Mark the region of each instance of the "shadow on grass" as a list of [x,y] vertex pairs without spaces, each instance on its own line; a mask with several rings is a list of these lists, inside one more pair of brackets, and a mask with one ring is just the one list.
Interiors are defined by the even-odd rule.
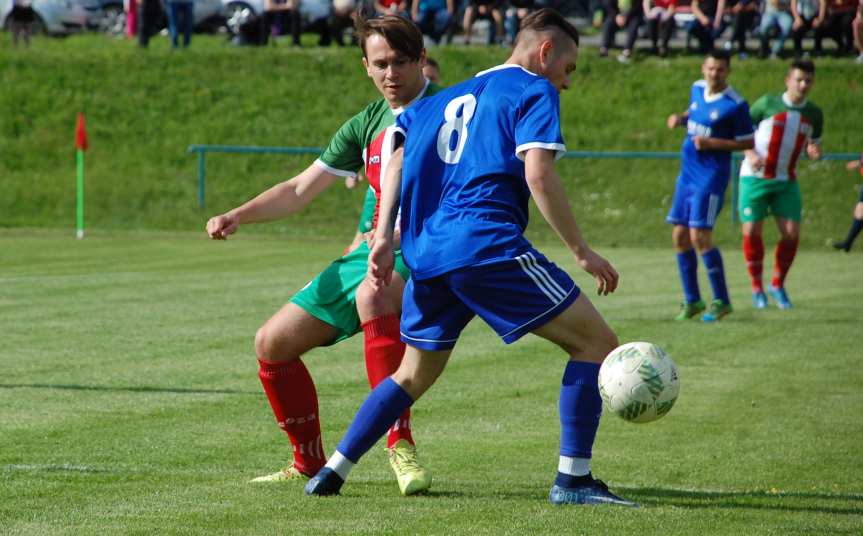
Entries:
[[[762,510],[774,510],[845,515],[863,515],[863,494],[835,494],[820,492],[783,491],[774,493],[765,491],[714,491],[667,489],[660,488],[616,487],[628,499],[633,500],[645,506],[672,506],[695,509],[709,509],[714,508],[725,509],[740,508]],[[855,506],[845,507],[835,503],[853,503]]]
[[0,389],[50,389],[86,391],[123,392],[156,393],[195,394],[216,394],[259,395],[260,391],[248,391],[229,389],[201,389],[170,387],[144,386],[110,386],[88,385],[64,384],[0,384]]

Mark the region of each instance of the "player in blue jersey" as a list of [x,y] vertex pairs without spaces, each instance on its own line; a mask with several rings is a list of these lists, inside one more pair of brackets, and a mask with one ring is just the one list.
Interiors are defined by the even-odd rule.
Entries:
[[597,383],[599,367],[605,356],[618,344],[617,337],[570,277],[533,247],[523,235],[528,222],[528,199],[533,196],[538,208],[574,256],[575,263],[595,277],[600,295],[615,291],[619,277],[612,265],[589,247],[580,232],[553,162],[566,150],[560,133],[559,92],[568,88],[578,55],[578,31],[553,9],[543,9],[525,18],[513,51],[506,64],[487,70],[407,110],[397,120],[393,137],[396,145],[386,176],[369,268],[369,281],[378,288],[386,288],[393,273],[393,226],[400,205],[402,252],[412,274],[404,293],[401,333],[408,347],[400,369],[376,388],[362,406],[331,460],[306,486],[307,494],[328,495],[338,493],[352,467],[386,430],[400,412],[411,405],[438,379],[464,326],[477,314],[508,344],[531,332],[558,344],[568,355],[560,391],[561,442],[558,470],[549,498],[554,504],[633,504],[614,495],[590,473],[590,459],[602,409]]
[[706,310],[698,285],[696,248],[704,263],[713,292],[714,299],[702,316],[704,322],[714,322],[733,312],[726,284],[721,253],[712,240],[712,231],[723,202],[730,175],[731,152],[752,149],[754,133],[747,102],[727,84],[730,68],[730,55],[725,51],[711,51],[702,65],[703,78],[691,86],[688,110],[680,114],[671,114],[666,121],[669,128],[686,127],[687,133],[681,151],[681,170],[676,184],[672,205],[666,221],[673,226],[672,236],[685,298],[676,319],[683,320],[691,318]]

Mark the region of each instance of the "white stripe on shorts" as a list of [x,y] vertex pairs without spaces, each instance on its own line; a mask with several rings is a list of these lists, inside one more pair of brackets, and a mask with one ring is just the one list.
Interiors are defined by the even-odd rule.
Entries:
[[719,196],[712,194],[709,197],[709,201],[707,217],[707,224],[711,226],[715,225],[718,210],[719,200]]
[[541,266],[532,252],[528,251],[526,254],[530,259],[533,266],[539,275],[540,272],[545,278],[550,287],[556,290],[558,295],[561,296],[561,301],[567,294],[553,278],[542,265]]
[[534,282],[541,291],[554,303],[558,303],[563,299],[557,294],[556,290],[549,286],[542,273],[540,273],[530,264],[530,260],[526,254],[518,256],[515,258],[519,263],[523,270]]

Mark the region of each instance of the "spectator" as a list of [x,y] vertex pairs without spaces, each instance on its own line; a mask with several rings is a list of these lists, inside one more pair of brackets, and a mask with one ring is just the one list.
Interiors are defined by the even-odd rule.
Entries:
[[438,62],[434,59],[430,57],[426,57],[426,61],[424,66],[422,70],[423,74],[430,82],[435,84],[440,85],[440,70]]
[[138,4],[137,0],[125,0],[123,4],[126,17],[126,34],[129,39],[134,38],[138,31]]
[[373,4],[377,16],[389,14],[398,15],[407,18],[409,15],[409,2],[406,0],[374,0]]
[[695,19],[688,24],[687,45],[689,41],[689,37],[694,36],[699,42],[699,48],[700,52],[705,54],[713,49],[715,39],[724,31],[725,27],[723,20],[726,0],[692,0],[691,8]]
[[300,8],[300,0],[265,0],[264,7],[264,11],[266,22],[269,28],[270,36],[275,37],[285,35],[289,30],[292,42],[295,46],[300,46],[300,36],[302,28],[302,18]]
[[771,32],[775,29],[779,32],[769,52],[769,56],[772,60],[778,58],[783,48],[785,41],[791,33],[793,23],[793,19],[788,0],[766,0],[764,10],[759,27],[759,31],[761,47],[761,57],[767,57],[770,43]]
[[[662,57],[666,56],[668,52],[668,44],[675,25],[674,16],[677,5],[677,0],[643,0],[643,8],[644,15],[647,21],[649,35],[652,45],[652,53],[657,54]],[[657,46],[660,39],[661,39],[661,45]]]
[[858,2],[857,12],[852,24],[854,44],[858,52],[858,55],[855,61],[859,64],[863,64],[863,2]]
[[739,57],[743,60],[747,54],[747,47],[746,43],[747,33],[754,26],[759,14],[759,4],[758,0],[737,0],[731,8],[733,33],[731,42],[726,44],[727,49],[733,49],[733,43],[737,42]]
[[520,28],[521,20],[534,10],[534,0],[510,0],[508,6],[505,11],[504,25],[506,37],[505,42],[510,45],[514,43],[517,34]]
[[642,3],[636,0],[608,0],[606,6],[608,15],[604,23],[599,52],[600,56],[607,56],[609,48],[614,45],[614,41],[617,30],[626,28],[627,33],[623,51],[617,58],[622,64],[630,61],[635,42],[638,35],[638,30],[643,18]]
[[454,14],[454,0],[417,0],[413,2],[411,13],[412,20],[417,23],[424,35],[430,37],[435,43],[439,43],[442,36],[446,33],[452,22]]
[[[826,0],[791,0],[791,12],[794,19],[792,27],[792,35],[794,42],[794,52],[796,57],[802,57],[804,54],[802,47],[802,38],[811,30],[817,33],[826,18]],[[820,53],[820,49],[815,51]]]
[[853,39],[852,22],[855,17],[857,0],[827,0],[827,16],[824,22],[815,32],[815,51],[820,53],[823,37],[830,37],[837,43],[837,55],[842,56],[851,52]]
[[493,44],[503,37],[503,15],[500,5],[500,0],[470,0],[465,10],[463,22],[464,36],[465,45],[470,45],[472,27],[475,20],[484,19],[488,20],[490,24],[489,32],[487,40],[488,44]]
[[303,31],[318,33],[319,35],[318,46],[330,46],[332,42],[332,33],[330,25],[332,12],[332,6],[329,0],[301,0],[300,7],[301,20],[305,23],[303,27]]
[[158,23],[162,15],[162,9],[160,0],[138,0],[138,7],[140,11],[140,23],[138,31],[139,46],[142,48],[147,48],[151,36],[155,34],[158,30]]
[[33,24],[36,19],[36,14],[32,7],[30,0],[13,0],[13,6],[8,16],[11,27],[13,41],[13,45],[17,47],[19,43],[19,40],[23,40],[25,47],[29,47]]
[[[338,46],[344,46],[344,32],[349,28],[354,26],[359,11],[356,0],[333,0],[332,11],[330,22],[330,27],[332,35]],[[406,18],[409,16],[406,11],[402,16]]]
[[179,48],[179,35],[181,31],[183,35],[183,48],[187,48],[190,44],[194,21],[194,2],[191,0],[167,0],[167,11],[169,31],[171,38],[172,48]]

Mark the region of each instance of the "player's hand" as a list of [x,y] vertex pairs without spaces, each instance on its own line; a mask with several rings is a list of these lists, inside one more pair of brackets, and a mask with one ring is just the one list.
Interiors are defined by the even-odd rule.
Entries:
[[216,240],[226,240],[228,236],[236,232],[240,224],[238,217],[230,213],[226,213],[212,218],[207,222],[206,229],[210,238]]
[[746,151],[746,158],[748,161],[751,168],[755,171],[759,171],[763,169],[765,165],[765,161],[764,158],[754,151]]
[[849,171],[853,171],[861,168],[861,160],[853,160],[855,161],[851,161],[846,164],[846,169]]
[[373,288],[378,289],[387,286],[391,283],[394,264],[394,256],[392,244],[388,240],[375,237],[372,244],[368,259],[368,271],[367,276]]
[[819,144],[815,143],[808,143],[806,148],[807,156],[810,160],[818,160],[821,158],[822,154],[821,148]]
[[622,14],[619,14],[615,16],[615,23],[618,27],[623,28],[626,24],[626,16]]
[[673,129],[677,127],[680,123],[681,118],[679,114],[674,113],[669,115],[667,119],[667,126],[669,129]]
[[593,251],[588,249],[587,251],[576,258],[578,264],[583,269],[592,275],[597,283],[597,295],[607,295],[615,291],[618,285],[619,279],[619,275],[609,261]]

